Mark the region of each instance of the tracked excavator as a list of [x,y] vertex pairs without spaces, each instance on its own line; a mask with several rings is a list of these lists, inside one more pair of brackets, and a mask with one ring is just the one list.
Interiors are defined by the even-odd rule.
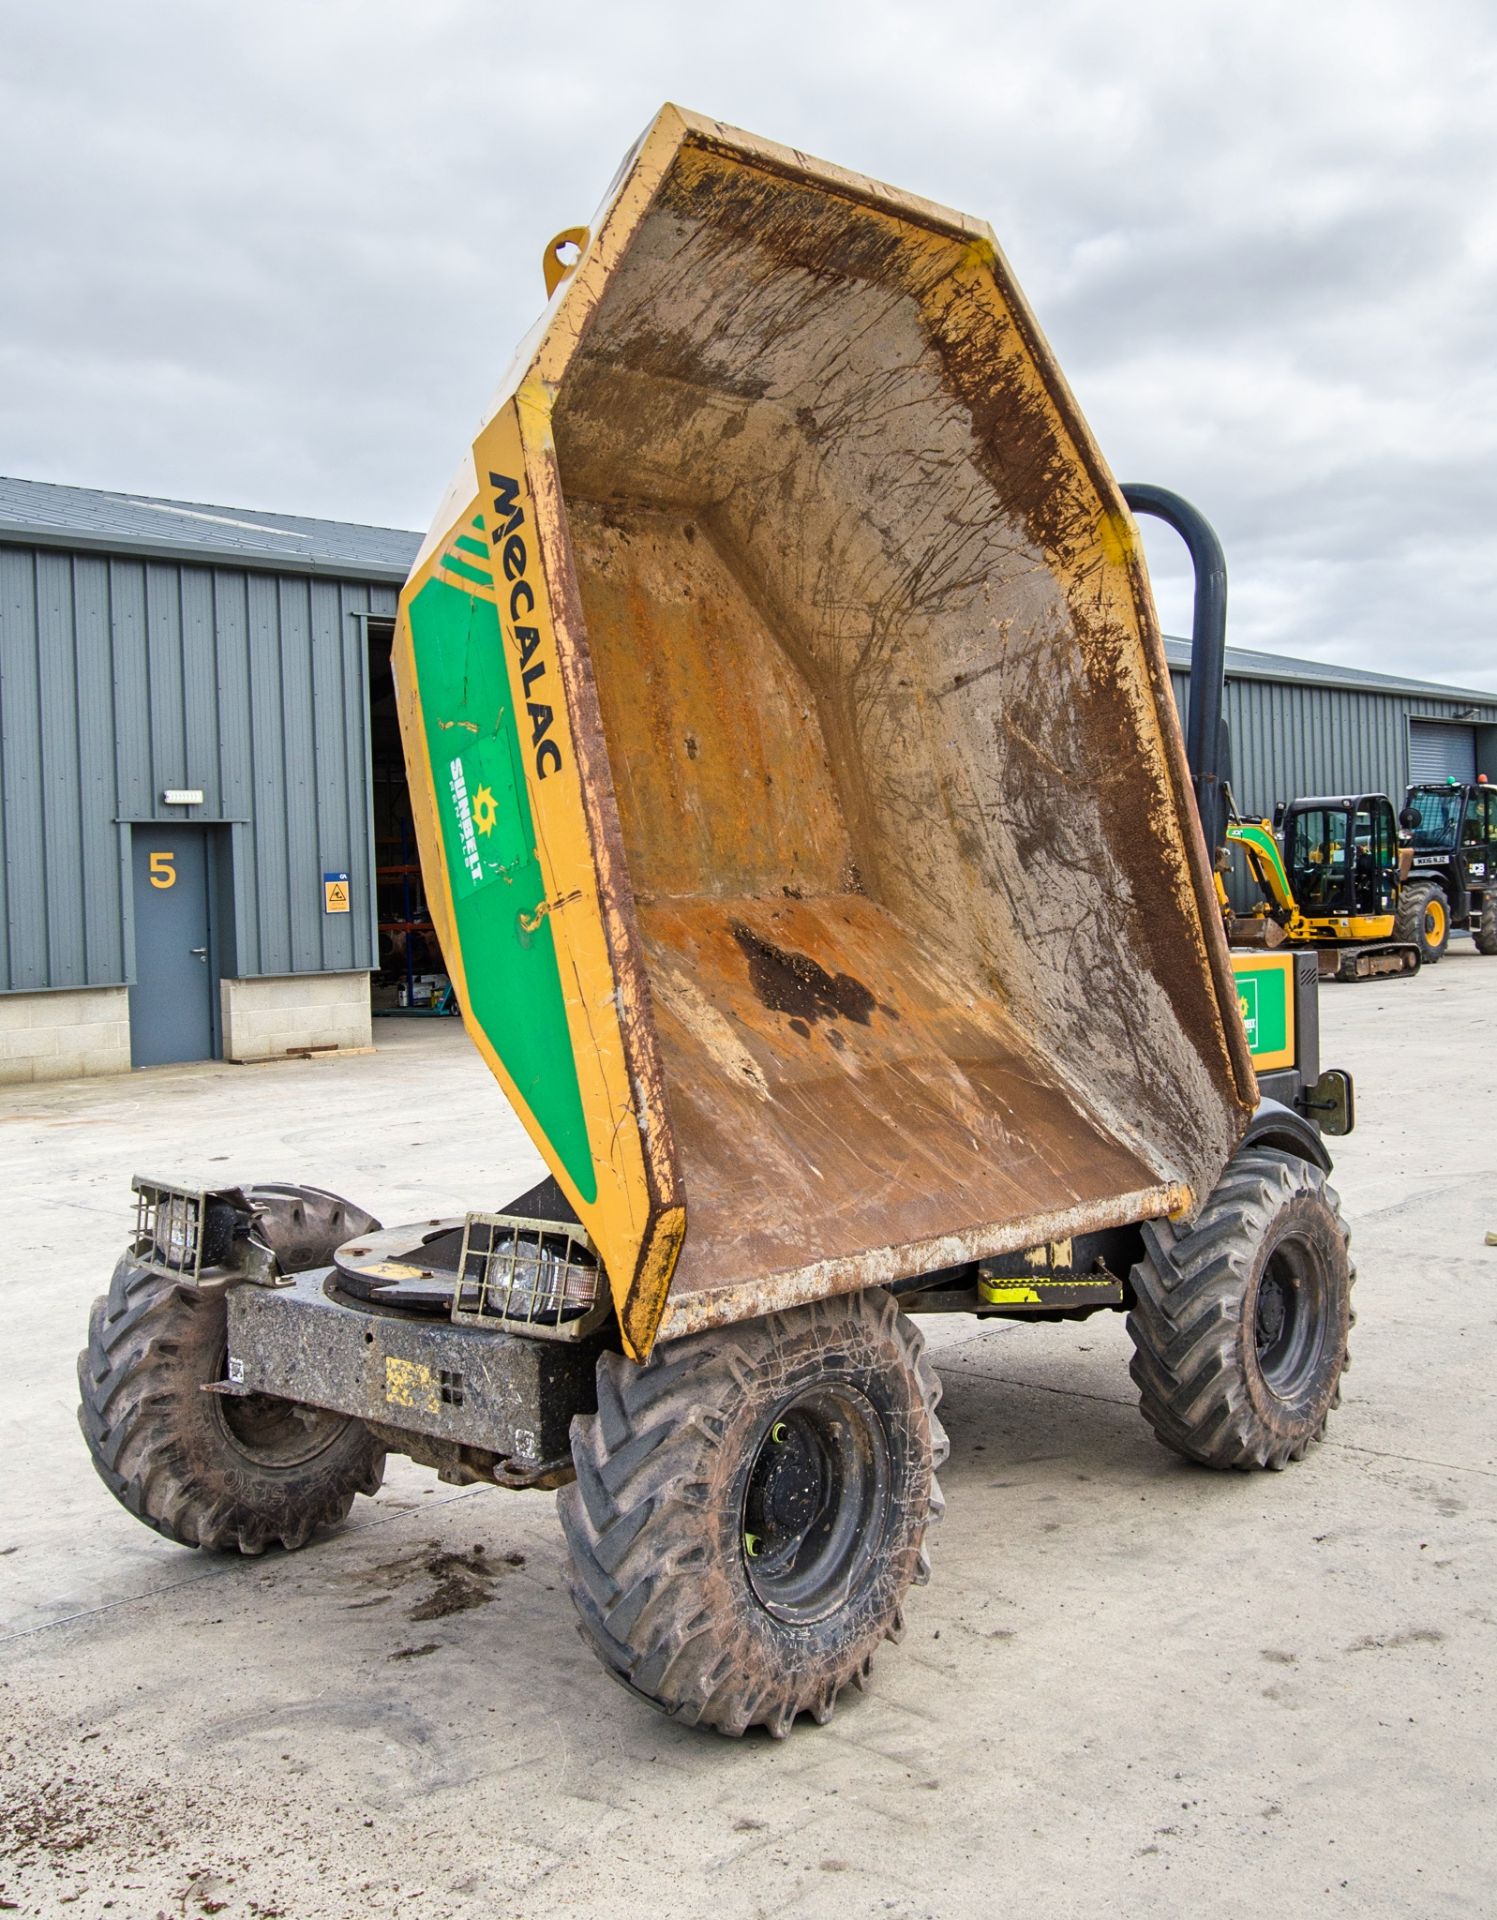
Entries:
[[1247,916],[1233,913],[1219,878],[1219,895],[1233,943],[1301,946],[1315,951],[1321,976],[1346,981],[1417,972],[1425,955],[1418,941],[1402,937],[1402,896],[1410,861],[1401,845],[1392,803],[1383,793],[1299,798],[1278,809],[1273,823],[1229,818],[1225,829],[1226,845],[1241,847],[1259,887],[1260,901]]

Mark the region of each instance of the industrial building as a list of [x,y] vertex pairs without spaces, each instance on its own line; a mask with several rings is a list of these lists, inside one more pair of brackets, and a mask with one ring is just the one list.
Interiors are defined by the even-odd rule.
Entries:
[[[409,1011],[432,999],[441,968],[421,888],[387,661],[397,594],[420,543],[416,533],[0,478],[0,1082],[45,1079],[210,1058],[249,1060],[371,1044],[371,1004]],[[1227,700],[1237,800],[1245,812],[1268,813],[1277,799],[1313,792],[1400,791],[1411,777],[1497,777],[1497,695],[1229,648]],[[1178,703],[1188,701],[1188,646],[1166,643]]]
[[[1277,801],[1315,794],[1388,793],[1398,807],[1410,781],[1453,778],[1470,783],[1481,773],[1497,780],[1497,693],[1474,691],[1363,670],[1227,647],[1224,712],[1229,731],[1232,794],[1243,816],[1269,818]],[[1169,638],[1166,643],[1176,704],[1183,720],[1188,709],[1190,645]],[[1248,912],[1260,895],[1236,847],[1226,883],[1236,909]]]
[[397,593],[418,542],[408,533],[28,482],[0,481],[0,1080],[24,1081],[215,1057],[246,1061],[311,1048],[370,1044],[370,976],[378,967],[373,776],[392,753],[377,729],[394,724],[387,683],[370,685],[370,660],[385,661]]
[[[1242,813],[1266,817],[1278,800],[1307,794],[1385,792],[1397,801],[1410,781],[1453,778],[1470,783],[1481,773],[1497,780],[1497,694],[1237,648],[1227,647],[1225,713],[1230,733],[1233,791]],[[1190,647],[1171,638],[1166,643],[1176,701],[1183,720],[1188,709]]]

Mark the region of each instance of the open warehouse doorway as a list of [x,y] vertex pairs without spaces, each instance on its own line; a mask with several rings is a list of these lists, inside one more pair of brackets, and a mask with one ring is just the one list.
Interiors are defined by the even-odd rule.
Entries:
[[434,929],[423,884],[397,714],[390,656],[394,631],[394,620],[371,617],[367,622],[370,704],[371,801],[378,947],[376,969],[371,978],[371,1004],[374,1015],[444,1016],[458,1011]]

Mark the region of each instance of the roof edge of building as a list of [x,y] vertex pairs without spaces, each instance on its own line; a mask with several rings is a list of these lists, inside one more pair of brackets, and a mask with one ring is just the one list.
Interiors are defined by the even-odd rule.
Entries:
[[[1493,721],[1497,723],[1497,690],[1481,690],[1449,683],[1420,680],[1291,656],[1270,655],[1239,647],[1227,647],[1226,677],[1312,685],[1344,692],[1361,691],[1459,701],[1493,709]],[[1191,643],[1173,636],[1164,636],[1169,667],[1189,674]]]
[[408,566],[338,555],[274,552],[200,540],[176,542],[120,532],[102,533],[53,526],[31,525],[15,520],[0,522],[0,546],[33,549],[37,548],[159,560],[171,563],[323,577],[402,587],[408,576]]

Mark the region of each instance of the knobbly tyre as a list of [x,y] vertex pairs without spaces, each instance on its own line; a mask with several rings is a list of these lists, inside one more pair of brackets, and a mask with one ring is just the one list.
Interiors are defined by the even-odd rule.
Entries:
[[557,1487],[583,1635],[613,1675],[667,1714],[729,1733],[827,1717],[902,1624],[909,1588],[924,1577],[946,1441],[915,1315],[938,1309],[1048,1319],[1127,1311],[1144,1414],[1165,1444],[1212,1467],[1284,1467],[1322,1433],[1345,1361],[1352,1268],[1313,1113],[1260,1101],[1135,525],[986,226],[668,106],[629,157],[597,218],[545,250],[549,303],[443,504],[402,597],[394,665],[426,886],[466,1026],[546,1161],[546,1178],[497,1212],[386,1230],[353,1204],[310,1189],[138,1180],[136,1227],[81,1356],[82,1425],[105,1483],[144,1522],[184,1545],[249,1553],[299,1545],[377,1486],[387,1448],[462,1482]]

